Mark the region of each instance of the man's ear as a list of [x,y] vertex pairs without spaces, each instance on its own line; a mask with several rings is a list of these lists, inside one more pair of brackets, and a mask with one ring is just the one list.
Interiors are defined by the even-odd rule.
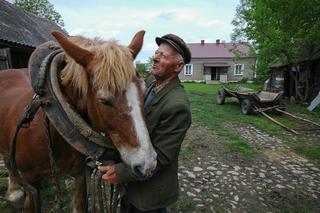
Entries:
[[185,63],[180,61],[176,66],[174,70],[174,72],[179,74],[182,70],[185,64]]

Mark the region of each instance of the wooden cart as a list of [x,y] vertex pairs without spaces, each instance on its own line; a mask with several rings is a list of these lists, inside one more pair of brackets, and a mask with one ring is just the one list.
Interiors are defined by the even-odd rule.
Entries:
[[315,122],[298,116],[285,111],[285,106],[284,108],[282,97],[283,99],[283,92],[273,93],[275,92],[261,91],[257,91],[247,88],[239,87],[234,90],[231,90],[224,87],[219,89],[217,97],[217,103],[220,105],[224,104],[226,97],[234,97],[238,99],[241,105],[241,110],[243,114],[257,113],[269,119],[273,122],[279,125],[285,129],[295,134],[299,134],[296,130],[288,127],[271,117],[265,112],[271,110],[279,114],[284,114],[291,117],[314,125],[319,128],[320,124],[316,123]]
[[256,91],[248,88],[240,87],[236,88],[235,90],[231,90],[227,88],[223,87],[219,89],[217,97],[217,103],[221,105],[224,104],[226,97],[234,97],[238,99],[241,105],[241,110],[243,114],[251,114],[256,111],[259,110],[264,110],[262,111],[271,110],[277,111],[274,109],[279,108],[284,109],[284,107],[282,103],[282,100],[283,92],[273,93],[275,92],[260,91]]

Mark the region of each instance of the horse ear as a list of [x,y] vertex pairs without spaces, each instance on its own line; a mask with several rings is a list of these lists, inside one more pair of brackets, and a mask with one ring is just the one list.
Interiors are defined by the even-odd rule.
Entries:
[[141,49],[143,44],[143,40],[145,32],[144,30],[137,32],[133,39],[132,40],[128,47],[131,49],[133,59],[135,59],[138,54],[139,53]]
[[57,40],[66,53],[78,63],[82,65],[83,67],[87,67],[94,56],[93,53],[76,45],[69,40],[63,33],[57,31],[53,31],[52,34]]

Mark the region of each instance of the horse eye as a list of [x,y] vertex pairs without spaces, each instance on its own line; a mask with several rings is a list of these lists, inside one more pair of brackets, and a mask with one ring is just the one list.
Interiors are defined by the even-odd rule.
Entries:
[[115,107],[114,106],[111,100],[105,99],[100,99],[100,101],[103,105],[111,107]]

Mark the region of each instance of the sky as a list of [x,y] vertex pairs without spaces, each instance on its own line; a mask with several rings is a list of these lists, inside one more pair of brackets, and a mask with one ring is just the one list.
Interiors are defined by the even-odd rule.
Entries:
[[145,63],[157,48],[155,41],[155,37],[160,37],[169,33],[173,33],[183,38],[188,43],[200,43],[201,39],[207,42],[213,42],[217,39],[228,42],[233,28],[231,22],[235,14],[236,7],[241,0],[159,0],[157,1],[151,0],[56,0],[49,0],[50,3],[54,5],[55,10],[61,15],[65,24],[65,28],[70,35],[82,35],[90,38],[99,37],[105,39],[114,39],[118,40],[120,44],[128,45],[136,32],[142,30],[146,31],[143,48],[136,60]]

